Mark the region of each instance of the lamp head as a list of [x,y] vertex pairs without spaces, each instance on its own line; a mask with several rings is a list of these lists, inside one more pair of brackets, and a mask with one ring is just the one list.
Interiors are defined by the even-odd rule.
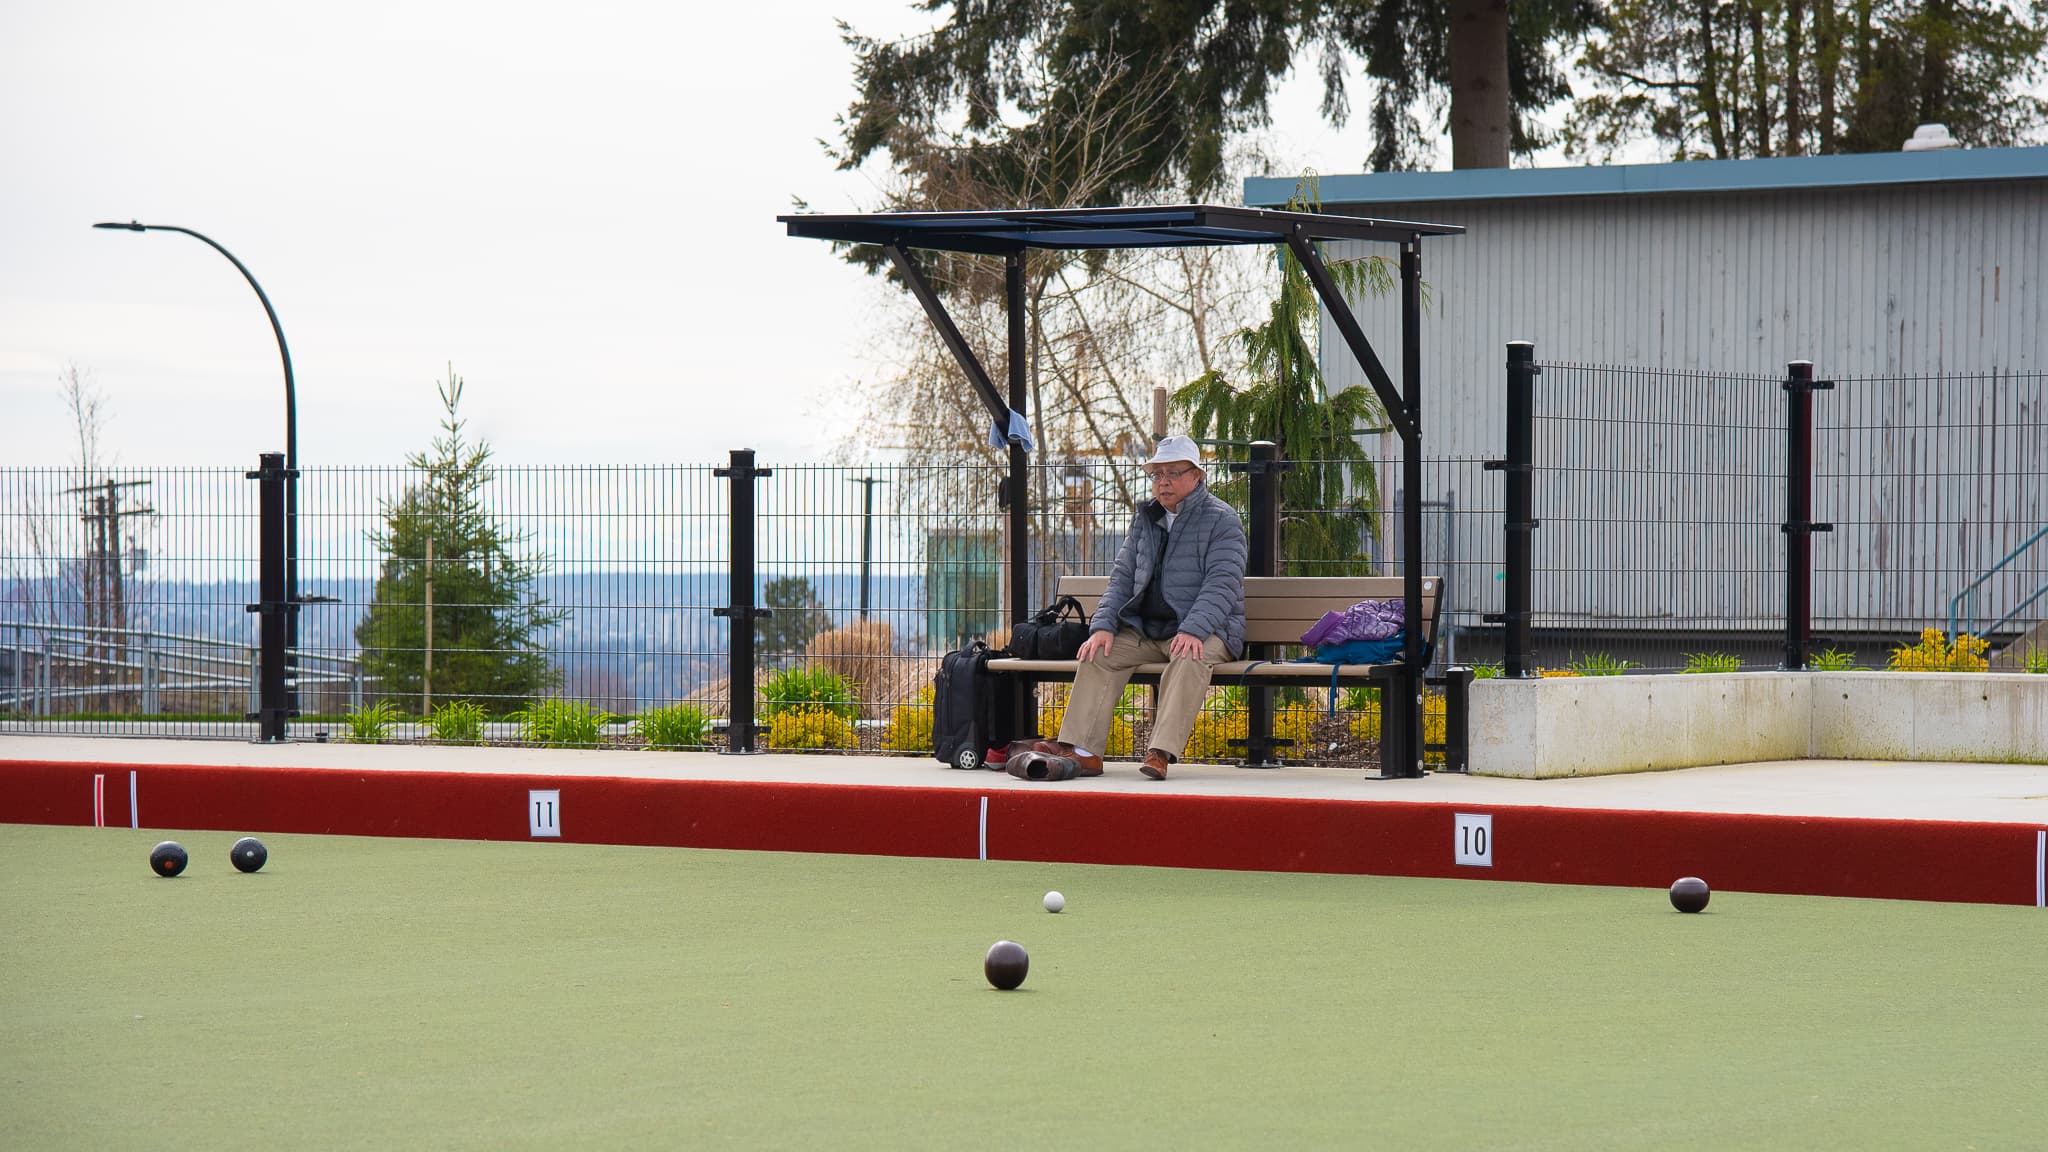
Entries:
[[93,227],[97,229],[108,229],[129,230],[139,232],[146,231],[146,226],[132,220],[126,223],[114,222],[103,222],[94,224]]

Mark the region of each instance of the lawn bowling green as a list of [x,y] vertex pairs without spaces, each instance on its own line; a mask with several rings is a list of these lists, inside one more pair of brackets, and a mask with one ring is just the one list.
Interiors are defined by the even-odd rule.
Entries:
[[[0,1014],[8,1055],[0,1090],[10,1148],[417,1147],[1369,1147],[1522,1148],[2030,1146],[2046,1125],[2048,920],[2029,907],[1762,895],[1721,890],[1701,915],[1673,911],[1666,890],[1311,874],[261,833],[272,859],[257,879],[225,859],[236,832],[0,825]],[[1030,950],[1030,978],[1014,993],[992,990],[982,972],[989,942],[1009,939]],[[152,843],[182,842],[194,862],[175,883],[145,866]],[[1049,888],[1073,897],[1057,917],[1041,907]]]
[[[2042,1130],[2044,913],[2048,897],[2048,767],[1805,761],[1551,782],[1452,776],[1374,783],[1342,769],[1259,772],[1185,763],[1162,785],[1119,763],[1106,776],[1054,786],[904,759],[625,753],[0,737],[0,1014],[11,1059],[0,1075],[3,1147],[550,1147],[1300,1147],[2029,1146]],[[1028,979],[1011,992],[990,987],[985,954],[1000,939],[1029,950]],[[1674,911],[1669,887],[1688,875],[1712,884],[1711,908]],[[166,837],[190,850],[184,874],[161,880],[146,857]],[[228,849],[251,832],[269,849],[258,876],[237,872]]]

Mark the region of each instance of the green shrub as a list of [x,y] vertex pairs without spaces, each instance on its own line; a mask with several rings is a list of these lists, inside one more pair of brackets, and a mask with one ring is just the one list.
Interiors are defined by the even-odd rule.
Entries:
[[2026,672],[2032,674],[2048,674],[2048,650],[2037,648],[2026,653],[2024,668]]
[[1681,672],[1691,674],[1731,673],[1741,670],[1741,659],[1736,655],[1720,652],[1701,652],[1685,654],[1686,665]]
[[857,740],[851,721],[826,706],[814,704],[803,704],[782,709],[768,724],[768,743],[769,747],[799,749],[849,749],[857,747]]
[[544,747],[557,748],[591,748],[599,745],[605,726],[617,719],[610,714],[593,709],[583,702],[557,699],[536,702],[527,708],[511,713],[508,718],[519,726],[519,740]]
[[1472,666],[1475,680],[1480,679],[1502,678],[1504,674],[1504,664],[1477,664]]
[[381,744],[389,739],[398,714],[395,705],[386,700],[351,711],[342,719],[347,730],[346,743]]
[[1570,661],[1568,667],[1580,676],[1609,676],[1620,675],[1633,668],[1641,667],[1640,664],[1615,657],[1602,651],[1582,655]]
[[711,727],[711,719],[703,709],[693,704],[678,704],[648,711],[634,720],[632,727],[633,734],[650,748],[665,750],[681,750],[707,745]]
[[1370,686],[1348,686],[1341,689],[1339,704],[1339,708],[1348,711],[1377,711],[1379,700],[1379,688]]
[[787,710],[807,706],[819,707],[850,723],[859,716],[860,698],[853,684],[843,677],[825,668],[812,665],[801,665],[776,672],[760,690],[762,705],[758,713],[763,720],[771,720]]
[[433,711],[428,722],[432,739],[439,743],[463,745],[477,745],[483,743],[483,726],[488,718],[484,707],[472,701],[448,701]]
[[1832,648],[1810,655],[1808,663],[1809,670],[1818,671],[1843,671],[1856,669],[1857,665],[1853,653]]

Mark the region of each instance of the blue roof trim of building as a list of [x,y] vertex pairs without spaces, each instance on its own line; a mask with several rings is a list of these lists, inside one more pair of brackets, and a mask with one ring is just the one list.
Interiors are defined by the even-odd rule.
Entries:
[[[1325,175],[1318,180],[1319,199],[1328,207],[1394,203],[1585,196],[1735,192],[1966,181],[2048,178],[2048,146],[1727,160],[1705,160],[1642,165]],[[1283,206],[1300,183],[1298,177],[1251,177],[1244,182],[1247,207]]]

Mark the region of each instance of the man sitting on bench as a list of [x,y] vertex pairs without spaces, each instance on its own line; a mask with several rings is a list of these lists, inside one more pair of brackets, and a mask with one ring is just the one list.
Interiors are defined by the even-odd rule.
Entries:
[[1189,437],[1164,436],[1145,465],[1156,498],[1139,508],[1090,623],[1091,633],[1079,650],[1075,680],[1057,741],[1037,740],[1033,750],[1069,757],[1097,773],[1115,708],[1136,666],[1166,661],[1151,738],[1139,769],[1146,777],[1160,781],[1185,748],[1206,695],[1213,666],[1241,656],[1245,642],[1244,577],[1247,557],[1246,538],[1237,511],[1207,489],[1199,449]]

